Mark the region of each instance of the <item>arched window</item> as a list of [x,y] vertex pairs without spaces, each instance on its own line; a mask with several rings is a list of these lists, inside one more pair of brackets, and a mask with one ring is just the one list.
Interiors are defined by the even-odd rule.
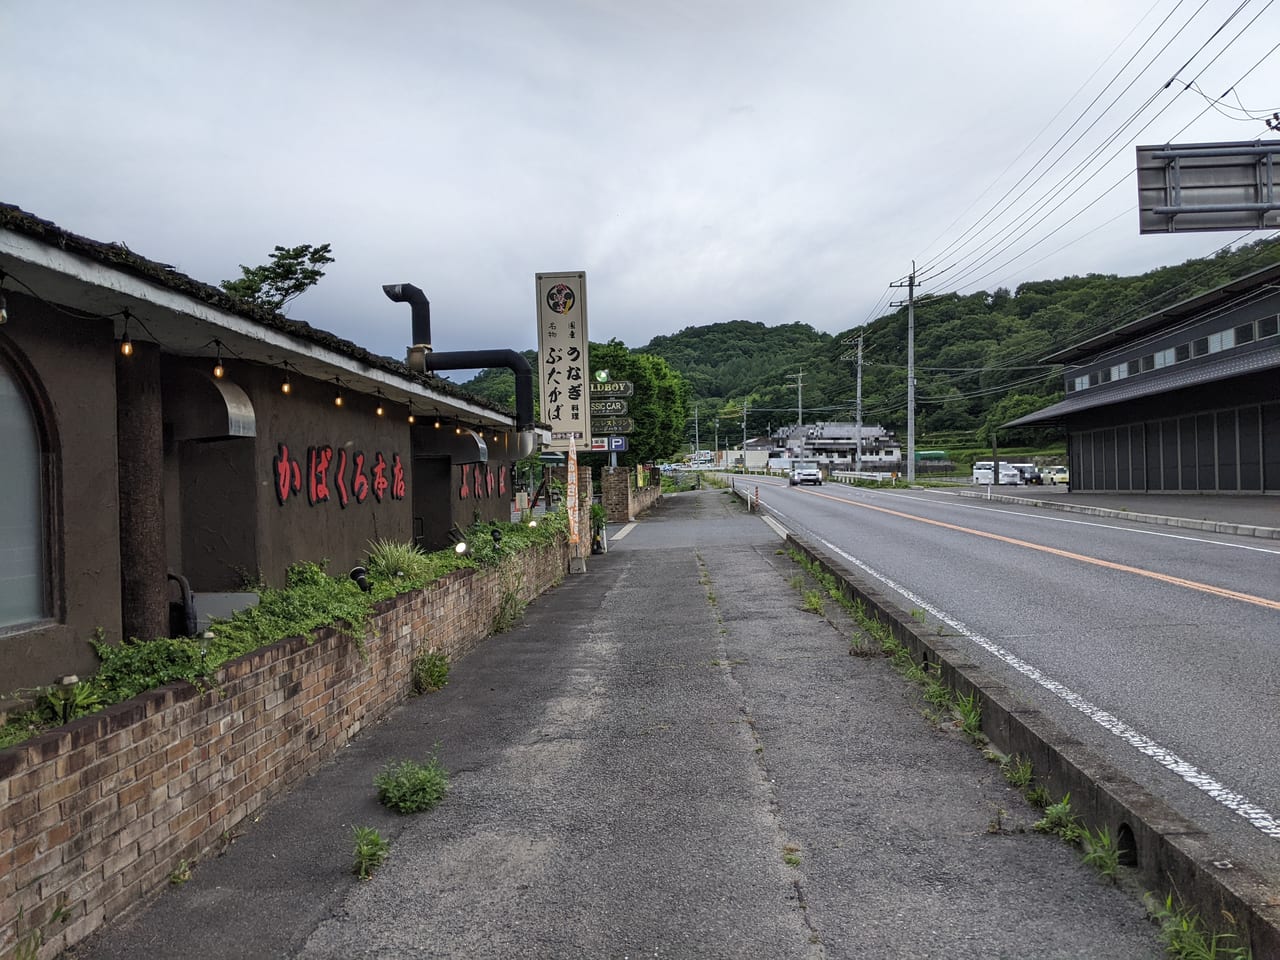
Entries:
[[4,491],[0,498],[0,630],[46,618],[49,614],[45,553],[45,512],[41,441],[34,414],[23,387],[4,362],[0,362],[0,450],[4,451]]

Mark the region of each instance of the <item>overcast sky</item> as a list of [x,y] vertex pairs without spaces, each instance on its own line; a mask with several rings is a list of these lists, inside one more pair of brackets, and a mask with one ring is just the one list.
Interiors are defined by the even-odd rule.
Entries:
[[[970,0],[777,0],[468,0],[359,2],[10,0],[0,8],[0,198],[93,239],[118,242],[208,283],[239,276],[238,265],[263,263],[274,245],[331,242],[337,262],[288,314],[400,359],[409,338],[409,308],[383,298],[382,283],[414,282],[432,299],[435,350],[535,346],[534,273],[585,270],[591,338],[641,346],[655,335],[727,320],[807,323],[834,334],[885,312],[883,294],[918,261],[923,274],[956,264],[923,289],[971,291],[1072,274],[1136,272],[1211,252],[1241,235],[1138,236],[1132,144],[1253,139],[1271,135],[1258,117],[1280,107],[1280,6],[1249,0],[1215,37],[1241,0]],[[1030,170],[1013,195],[1044,174],[1002,221],[982,215]],[[1055,196],[1052,187],[1118,130],[1117,139]]]

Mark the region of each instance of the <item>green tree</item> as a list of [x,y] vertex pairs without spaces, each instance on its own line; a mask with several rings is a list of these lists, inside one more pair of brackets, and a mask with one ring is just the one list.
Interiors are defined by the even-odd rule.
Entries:
[[627,466],[652,462],[674,456],[683,447],[688,409],[688,387],[683,378],[661,357],[641,352],[633,352],[616,338],[605,344],[592,343],[590,347],[590,363],[593,371],[608,370],[611,380],[631,381],[634,385],[634,396],[627,398],[629,418],[634,422],[634,431],[628,435],[628,450],[619,456],[619,463]]
[[281,312],[286,304],[317,283],[324,275],[323,267],[334,262],[329,242],[316,246],[305,244],[289,248],[277,245],[269,258],[271,263],[250,268],[240,264],[243,276],[235,280],[224,281],[219,285],[228,294],[274,312]]

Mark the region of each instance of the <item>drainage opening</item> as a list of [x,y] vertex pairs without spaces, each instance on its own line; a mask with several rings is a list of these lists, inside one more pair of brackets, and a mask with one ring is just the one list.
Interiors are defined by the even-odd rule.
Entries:
[[1129,824],[1121,822],[1118,828],[1117,835],[1117,847],[1120,865],[1136,867],[1138,863],[1136,845],[1133,831]]

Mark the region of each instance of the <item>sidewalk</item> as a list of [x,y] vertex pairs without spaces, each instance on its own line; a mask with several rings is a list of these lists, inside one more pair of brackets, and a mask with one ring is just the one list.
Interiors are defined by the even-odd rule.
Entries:
[[[409,702],[231,841],[224,855],[196,865],[191,879],[77,948],[70,956],[95,960],[147,956],[367,958],[431,957],[1076,958],[1131,960],[1160,957],[1154,929],[1133,897],[1103,883],[1065,843],[1028,831],[1037,815],[972,746],[924,720],[919,694],[882,659],[849,657],[846,635],[803,608],[794,566],[771,529],[723,490],[708,489],[666,497],[602,556],[529,607],[522,623],[455,665],[446,689]],[[400,818],[376,804],[372,776],[390,760],[426,757],[435,748],[452,776],[450,794],[434,811]],[[350,876],[352,824],[378,827],[392,842],[392,856],[369,883]]]
[[1242,495],[1113,494],[1069,491],[1064,487],[1050,485],[1033,487],[985,486],[961,487],[953,490],[958,496],[1032,505],[1040,508],[1227,534],[1280,539],[1280,496]]

